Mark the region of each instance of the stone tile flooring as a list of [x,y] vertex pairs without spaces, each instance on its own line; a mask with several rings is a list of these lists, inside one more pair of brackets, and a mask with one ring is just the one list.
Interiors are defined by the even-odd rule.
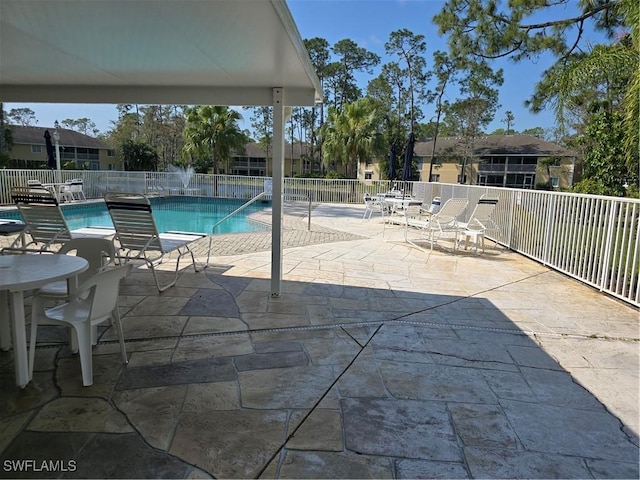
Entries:
[[321,205],[314,210],[312,230],[293,216],[286,217],[283,294],[277,298],[270,297],[270,233],[217,237],[211,269],[198,273],[185,268],[177,285],[159,295],[148,270],[138,267],[121,288],[121,308],[129,358],[128,366],[121,364],[117,339],[111,328],[104,329],[94,352],[94,386],[82,387],[78,358],[67,350],[65,331],[49,327],[40,329],[34,379],[23,391],[15,387],[11,352],[0,353],[0,478],[638,478],[639,386],[638,311],[514,253],[490,248],[484,255],[435,249],[431,254],[407,247],[400,228],[383,229],[378,218],[362,222],[360,206]]

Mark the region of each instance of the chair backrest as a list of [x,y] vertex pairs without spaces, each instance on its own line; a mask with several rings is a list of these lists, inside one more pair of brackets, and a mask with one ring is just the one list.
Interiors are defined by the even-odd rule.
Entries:
[[434,214],[438,213],[441,207],[441,197],[437,196],[435,197],[434,197],[428,209],[428,213],[433,214]]
[[464,198],[452,198],[447,200],[437,213],[433,216],[434,219],[445,220],[451,219],[455,220],[464,212],[468,205],[468,200]]
[[122,248],[131,250],[144,251],[163,251],[157,227],[152,212],[151,204],[145,195],[130,193],[106,193],[105,202],[116,232],[116,238]]
[[79,193],[83,191],[83,180],[81,179],[72,179],[69,183],[71,192],[74,193]]
[[53,193],[46,188],[30,187],[14,187],[11,191],[11,196],[18,209],[22,216],[24,222],[27,226],[27,231],[35,242],[46,244],[55,243],[63,243],[71,240],[71,234],[66,221],[59,206],[58,201]]
[[114,261],[116,254],[114,245],[110,240],[103,238],[85,237],[87,238],[76,238],[67,242],[59,249],[58,253],[63,254],[68,254],[75,251],[76,256],[84,257],[89,262],[89,268],[78,275],[78,283],[81,284],[100,271],[106,265]]
[[128,263],[118,267],[106,269],[92,276],[78,287],[78,288],[72,295],[69,304],[69,308],[77,307],[83,309],[90,308],[89,321],[99,321],[111,315],[113,311],[117,308],[118,302],[119,289],[121,280],[127,276],[131,270],[132,264]]
[[472,213],[467,226],[467,229],[472,230],[484,230],[492,228],[494,223],[491,219],[491,216],[497,205],[499,199],[491,198],[481,198]]

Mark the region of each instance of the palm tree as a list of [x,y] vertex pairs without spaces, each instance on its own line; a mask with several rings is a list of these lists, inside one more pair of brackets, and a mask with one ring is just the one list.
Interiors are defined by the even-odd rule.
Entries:
[[344,106],[344,111],[340,112],[334,108],[330,109],[326,123],[322,127],[323,145],[322,143],[323,163],[327,166],[331,160],[337,160],[341,165],[345,165],[347,177],[352,178],[356,172],[358,162],[363,160],[372,158],[384,151],[384,139],[379,129],[381,121],[378,111],[368,99],[361,99]]
[[[640,70],[638,66],[640,46],[640,11],[636,0],[620,0],[618,7],[629,32],[612,45],[596,45],[588,54],[580,56],[575,60],[562,65],[551,79],[556,85],[557,90],[556,109],[559,118],[563,120],[563,109],[572,101],[572,95],[584,85],[595,80],[606,86],[604,101],[608,103],[611,109],[622,109],[625,125],[625,136],[624,140],[627,168],[633,172],[637,172],[640,140],[640,122],[638,114],[640,107]],[[621,89],[625,91],[621,105],[616,105],[617,99],[613,99],[611,93]]]
[[238,123],[243,117],[236,111],[223,106],[201,106],[186,109],[186,123],[184,131],[185,143],[182,153],[197,161],[196,170],[205,174],[209,169],[215,174],[219,173],[220,165],[230,160],[232,150],[243,151],[248,139],[247,135],[239,128]]

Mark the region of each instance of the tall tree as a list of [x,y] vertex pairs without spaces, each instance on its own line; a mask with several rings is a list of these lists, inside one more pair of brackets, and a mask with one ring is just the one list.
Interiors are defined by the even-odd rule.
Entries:
[[34,111],[28,108],[18,108],[16,109],[12,109],[8,112],[7,117],[9,121],[13,124],[23,126],[30,126],[35,123],[38,123]]
[[436,145],[440,128],[441,118],[444,110],[448,105],[444,99],[444,95],[447,88],[456,78],[457,66],[456,62],[444,52],[440,51],[436,51],[433,55],[434,61],[433,73],[437,81],[436,88],[427,92],[427,100],[434,103],[436,112],[432,137],[433,141],[432,149],[430,155],[430,163],[428,181],[431,181],[433,168],[435,157]]
[[219,173],[221,165],[226,165],[230,158],[232,150],[239,151],[244,151],[244,147],[249,140],[247,136],[239,127],[238,122],[243,118],[238,112],[223,106],[201,106],[186,108],[186,123],[184,131],[185,139],[184,154],[195,162],[195,169],[199,172],[204,173],[210,170],[215,174]]
[[[556,0],[552,2],[533,0],[522,0],[504,3],[480,0],[448,0],[444,7],[434,18],[441,32],[449,35],[449,45],[453,54],[465,57],[493,58],[508,57],[516,62],[537,57],[546,51],[557,57],[557,63],[546,72],[531,103],[533,109],[542,96],[557,102],[556,106],[565,107],[568,99],[575,101],[585,80],[590,84],[599,78],[608,78],[605,87],[613,85],[609,80],[618,81],[622,78],[612,79],[609,74],[627,69],[624,103],[622,107],[625,126],[624,144],[628,169],[637,176],[640,136],[640,69],[638,69],[640,46],[639,40],[640,14],[637,0],[580,0],[576,3],[571,0]],[[587,24],[605,33],[613,44],[588,49],[584,38]],[[583,98],[581,123],[586,126],[590,120],[588,98]],[[564,124],[563,109],[559,107],[559,121]],[[549,19],[541,22],[532,19],[540,17]],[[578,125],[578,134],[582,128]]]
[[[516,61],[533,58],[545,52],[549,52],[561,59],[579,49],[585,34],[585,23],[591,21],[595,27],[613,33],[614,29],[623,23],[618,7],[619,0],[567,0],[542,1],[536,0],[523,0],[504,2],[493,0],[448,0],[433,20],[439,27],[439,33],[448,35],[450,51],[453,56],[466,56],[471,55],[487,59],[509,57]],[[540,17],[549,18],[544,21],[532,20]],[[568,7],[574,4],[578,6],[579,11]]]
[[96,124],[88,118],[85,117],[77,119],[65,119],[60,122],[62,125],[68,128],[79,132],[85,135],[91,135],[95,137],[99,134],[99,130],[96,128]]
[[498,99],[499,92],[498,88],[503,82],[502,69],[494,72],[485,60],[474,62],[467,62],[462,65],[461,79],[459,80],[460,90],[459,99],[448,105],[445,114],[445,119],[449,125],[455,125],[461,137],[465,152],[461,169],[460,183],[466,183],[467,167],[468,160],[471,156],[474,146],[475,138],[482,134],[482,129],[492,121],[499,106]]
[[423,35],[419,35],[414,34],[407,29],[402,29],[391,32],[389,41],[385,43],[385,50],[388,54],[399,56],[403,64],[407,66],[401,72],[408,78],[409,84],[409,98],[410,102],[409,111],[409,131],[413,132],[417,116],[416,107],[416,101],[420,101],[424,99],[425,95],[427,76],[425,72],[426,66],[426,62],[424,56],[426,49],[426,43]]
[[586,180],[575,185],[574,191],[604,195],[625,196],[625,181],[629,180],[629,173],[624,163],[619,160],[624,157],[624,146],[623,142],[624,130],[621,113],[609,111],[607,107],[595,106],[595,109],[584,133],[579,139],[579,143],[585,147],[584,166]]
[[271,156],[273,141],[273,112],[272,107],[266,106],[262,106],[260,107],[251,107],[252,114],[250,118],[252,128],[257,136],[257,142],[266,151],[265,168],[265,174],[269,176],[269,161]]
[[505,116],[502,120],[502,122],[506,124],[506,135],[510,135],[512,133],[511,128],[515,119],[515,117],[512,111],[509,110],[505,112]]
[[350,104],[345,105],[344,112],[340,112],[335,108],[330,109],[327,121],[323,127],[323,160],[327,165],[334,161],[346,166],[346,171],[348,178],[356,175],[358,162],[373,158],[383,152],[385,148],[384,138],[380,130],[381,120],[377,110],[369,99],[364,98]]
[[349,39],[343,39],[334,44],[331,50],[338,59],[327,66],[327,71],[331,77],[331,84],[333,88],[334,98],[334,106],[340,112],[347,103],[351,103],[361,97],[361,91],[357,84],[354,74],[356,72],[363,72],[372,73],[372,68],[380,63],[380,57],[374,53],[367,50]]

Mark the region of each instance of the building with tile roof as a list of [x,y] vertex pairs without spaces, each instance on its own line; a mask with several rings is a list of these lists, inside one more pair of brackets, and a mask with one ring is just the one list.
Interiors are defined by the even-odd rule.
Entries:
[[[73,161],[76,169],[103,170],[121,170],[121,163],[117,159],[114,149],[104,141],[70,129],[58,128],[60,159],[62,165]],[[55,127],[23,126],[11,125],[12,143],[9,152],[11,160],[9,165],[14,168],[46,168],[48,164],[45,136],[47,129],[53,140],[53,135],[56,130]]]
[[[491,135],[474,139],[473,144],[469,146],[462,137],[439,137],[435,143],[435,151],[433,139],[415,142],[414,159],[422,181],[428,181],[430,172],[432,181],[444,183],[459,183],[518,188],[534,188],[536,184],[547,184],[550,180],[554,189],[569,188],[576,180],[577,153],[530,135]],[[381,178],[379,164],[361,164],[361,180],[376,180]],[[398,171],[402,169],[402,159],[400,155]]]

